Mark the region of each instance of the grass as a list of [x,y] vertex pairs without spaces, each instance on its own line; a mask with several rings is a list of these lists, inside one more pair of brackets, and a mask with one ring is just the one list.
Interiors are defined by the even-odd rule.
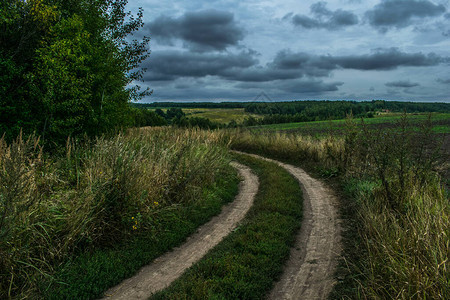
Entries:
[[[302,122],[278,124],[262,125],[254,128],[258,130],[281,131],[297,131],[306,134],[316,134],[325,135],[331,133],[329,132],[343,131],[345,126],[345,120],[330,120],[328,121]],[[376,126],[376,127],[391,126],[398,122],[401,118],[402,114],[383,114],[370,118],[364,119],[365,124]],[[450,114],[446,113],[436,113],[432,115],[432,121],[434,122],[433,129],[433,133],[450,133]],[[426,121],[429,114],[408,114],[408,119],[411,123],[413,127],[415,123]],[[360,123],[361,121],[357,119],[355,122]]]
[[61,282],[65,284],[55,284],[44,293],[44,299],[93,299],[99,297],[108,288],[135,274],[141,266],[149,263],[162,254],[179,245],[201,225],[220,212],[222,205],[232,200],[237,192],[237,179],[233,172],[224,174],[214,185],[203,188],[203,200],[196,204],[174,208],[163,209],[152,215],[152,231],[146,230],[140,232],[134,237],[110,249],[100,249],[83,254],[68,261],[52,276],[56,279],[52,282]]
[[302,203],[301,190],[297,181],[284,170],[274,164],[246,156],[236,155],[237,160],[251,167],[260,178],[260,189],[257,195],[253,206],[239,227],[210,252],[198,263],[193,266],[167,289],[155,295],[152,299],[262,299],[272,287],[274,280],[278,279],[281,273],[283,264],[287,259],[301,220],[301,207]]
[[234,170],[229,166],[229,158],[221,134],[217,132],[164,128],[134,131],[111,138],[99,138],[88,145],[69,141],[62,155],[49,157],[41,149],[37,138],[24,139],[20,137],[10,145],[0,139],[0,288],[0,298],[97,298],[104,289],[128,276],[141,265],[178,244],[199,225],[218,212],[222,204],[232,199],[237,190],[237,181]]
[[436,170],[448,169],[448,161],[437,155],[439,148],[430,127],[425,125],[418,131],[406,126],[406,120],[400,121],[397,128],[382,128],[372,131],[369,126],[360,126],[355,122],[347,120],[347,128],[343,135],[338,137],[331,135],[316,139],[296,133],[284,134],[275,132],[262,135],[252,131],[235,131],[228,133],[233,137],[231,148],[261,154],[314,169],[318,176],[335,178],[335,186],[344,194],[341,214],[345,219],[346,229],[344,233],[344,259],[338,272],[338,283],[332,295],[332,299],[353,299],[357,298],[382,299],[445,299],[450,293],[449,259],[450,245],[450,207],[448,193],[442,183],[440,174]]

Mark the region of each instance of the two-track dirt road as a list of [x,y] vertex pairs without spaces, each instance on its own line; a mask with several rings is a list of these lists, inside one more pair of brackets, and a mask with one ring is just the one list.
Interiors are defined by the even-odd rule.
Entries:
[[[336,205],[337,201],[332,192],[321,182],[311,177],[300,168],[255,155],[251,156],[273,162],[284,168],[296,178],[302,187],[304,200],[303,209],[304,213],[301,228],[296,238],[295,244],[291,251],[289,260],[286,264],[281,279],[277,282],[269,295],[269,299],[326,299],[334,284],[333,276],[341,249],[340,242],[340,228]],[[259,182],[257,176],[253,174],[249,168],[237,163],[232,163],[238,170],[243,179],[240,187],[240,191],[234,202],[224,207],[220,214],[204,225],[181,246],[155,260],[149,265],[144,267],[133,277],[112,288],[105,293],[105,299],[145,299],[168,286],[193,264],[198,261],[211,249],[233,230],[244,217],[251,206],[258,190]]]
[[290,253],[290,257],[286,265],[281,279],[277,282],[269,295],[269,299],[306,299],[326,299],[335,284],[333,276],[341,250],[340,222],[337,213],[337,200],[332,191],[327,188],[322,182],[313,178],[300,168],[256,155],[251,156],[273,162],[284,168],[298,180],[302,188],[304,201],[303,206],[303,218],[300,231],[297,236],[295,244]]

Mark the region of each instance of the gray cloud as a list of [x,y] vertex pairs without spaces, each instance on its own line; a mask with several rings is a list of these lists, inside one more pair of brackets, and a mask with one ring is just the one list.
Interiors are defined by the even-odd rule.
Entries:
[[399,51],[397,48],[389,48],[387,49],[377,49],[373,54],[338,56],[317,56],[304,53],[293,53],[285,50],[278,53],[273,61],[272,65],[278,69],[302,69],[305,75],[318,76],[327,76],[329,71],[339,68],[347,69],[366,70],[392,70],[399,67],[412,66],[432,66],[449,62],[449,58],[439,56],[433,53],[426,54],[420,53],[407,53]]
[[310,8],[311,14],[313,14],[314,18],[309,17],[305,15],[294,15],[292,18],[292,22],[294,25],[302,27],[307,29],[322,28],[330,30],[337,30],[341,28],[354,25],[358,23],[358,17],[352,12],[339,9],[335,11],[330,11],[326,6],[326,2],[318,2],[311,5]]
[[394,27],[399,28],[403,28],[413,24],[414,21],[425,18],[439,16],[446,12],[446,8],[442,5],[437,5],[427,0],[382,0],[382,2],[378,4],[371,10],[367,11],[365,15],[369,22],[372,26],[378,28],[379,31],[384,32]]
[[204,77],[210,75],[212,76],[225,74],[227,71],[232,70],[238,71],[255,65],[259,62],[255,57],[256,53],[250,50],[244,51],[238,54],[229,54],[231,53],[222,54],[204,53],[202,54],[193,52],[181,51],[153,51],[151,58],[144,67],[149,68],[144,79],[158,81],[172,80],[181,77]]
[[280,89],[286,92],[297,93],[320,93],[327,92],[338,91],[338,87],[343,85],[343,82],[338,82],[326,83],[322,81],[286,81],[280,84]]
[[443,63],[449,62],[449,57],[442,57],[432,53],[426,55],[420,52],[418,53],[405,53],[400,51],[396,48],[390,48],[386,49],[378,49],[375,53],[368,55],[342,56],[332,57],[328,59],[345,69],[368,70],[392,70],[399,67],[410,66],[434,66]]
[[446,79],[438,78],[436,81],[443,84],[450,84],[450,78]]
[[225,11],[209,10],[194,12],[188,12],[179,18],[175,18],[164,16],[160,16],[146,26],[146,28],[154,39],[162,43],[170,44],[176,39],[184,40],[185,46],[193,50],[202,52],[214,50],[222,51],[228,47],[237,45],[244,37],[244,31],[236,24],[233,14]]
[[450,60],[432,53],[426,55],[422,53],[404,53],[395,48],[379,49],[371,54],[359,55],[337,56],[326,55],[322,56],[300,52],[296,53],[286,50],[279,51],[272,61],[263,66],[258,65],[257,55],[256,51],[248,50],[237,54],[225,53],[221,54],[215,53],[200,53],[185,51],[157,51],[153,52],[150,60],[145,67],[149,70],[145,76],[145,80],[162,81],[173,80],[180,77],[198,78],[208,76],[215,76],[232,81],[247,82],[270,82],[280,80],[286,80],[297,79],[305,77],[310,78],[329,77],[334,70],[341,69],[370,70],[383,71],[396,69],[400,67],[416,66],[434,66]]
[[300,70],[282,70],[265,67],[256,67],[252,68],[241,70],[235,68],[226,70],[227,71],[222,72],[222,76],[228,80],[232,80],[246,82],[265,82],[277,80],[293,79],[302,77],[304,73]]
[[420,85],[419,83],[415,83],[408,81],[410,80],[405,81],[401,80],[399,81],[395,81],[386,83],[385,85],[389,87],[407,88],[415,87]]
[[338,87],[343,85],[343,82],[336,82],[326,83],[321,80],[279,80],[268,83],[250,82],[239,83],[235,87],[243,89],[261,89],[278,90],[286,93],[303,94],[321,94],[327,92],[332,92],[340,90]]

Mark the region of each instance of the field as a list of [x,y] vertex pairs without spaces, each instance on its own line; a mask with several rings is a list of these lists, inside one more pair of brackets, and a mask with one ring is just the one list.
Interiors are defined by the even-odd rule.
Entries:
[[[436,122],[427,124],[425,116],[406,115],[369,119],[367,126],[362,126],[358,120],[350,120],[272,125],[252,128],[231,133],[234,137],[231,148],[276,158],[305,167],[312,173],[328,182],[340,196],[341,211],[344,227],[344,256],[337,274],[338,282],[332,294],[332,299],[406,299],[417,298],[444,299],[450,292],[448,283],[450,210],[445,184],[449,177],[448,140],[448,115],[438,116]],[[447,146],[442,147],[442,136],[446,141]],[[267,129],[261,134],[261,128]],[[438,129],[443,124],[444,130]]]
[[214,122],[223,124],[227,124],[232,121],[234,121],[238,124],[242,124],[245,119],[251,116],[255,118],[261,118],[260,115],[246,113],[243,108],[234,108],[230,109],[222,108],[182,108],[183,112],[185,113],[187,117],[199,117],[206,118]]
[[[300,223],[301,207],[291,195],[300,195],[299,185],[288,173],[260,160],[229,153],[232,149],[261,155],[299,166],[331,186],[339,198],[343,227],[344,257],[337,272],[338,283],[331,296],[335,298],[410,298],[420,294],[422,298],[442,299],[448,291],[450,208],[448,204],[448,189],[450,114],[436,113],[429,120],[427,114],[383,114],[373,118],[279,124],[216,130],[169,127],[146,127],[107,137],[100,137],[88,143],[68,139],[65,150],[53,155],[43,152],[38,136],[18,137],[12,144],[0,139],[1,240],[6,242],[0,244],[1,298],[94,298],[183,241],[213,216],[237,193],[237,176],[228,163],[233,158],[251,167],[262,182],[253,207],[243,223],[169,288],[156,295],[156,299],[200,298],[264,298],[281,273]],[[216,122],[241,122],[249,116],[241,109],[191,109],[183,109],[187,116],[207,117]]]
[[[258,126],[255,128],[257,129],[273,131],[290,132],[315,136],[316,135],[323,135],[331,133],[336,134],[342,134],[345,126],[345,120],[332,120],[328,121],[302,122],[293,123],[277,124]],[[373,118],[365,118],[363,122],[372,128],[388,128],[395,127],[403,115],[399,113],[395,114],[391,113],[389,114],[382,114],[378,115]],[[450,113],[434,113],[430,115],[433,126],[432,129],[434,133],[450,133]],[[429,114],[408,114],[408,121],[413,127],[415,123],[427,121]],[[354,119],[357,124],[361,123],[361,119]]]

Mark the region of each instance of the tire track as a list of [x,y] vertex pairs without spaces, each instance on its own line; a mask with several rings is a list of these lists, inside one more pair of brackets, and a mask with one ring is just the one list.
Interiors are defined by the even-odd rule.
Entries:
[[215,216],[207,223],[201,226],[196,233],[189,237],[185,243],[172,251],[167,253],[156,259],[150,264],[144,267],[134,276],[107,291],[104,299],[146,299],[156,292],[162,290],[183,274],[185,270],[201,259],[204,255],[230,233],[244,217],[252,205],[259,186],[259,181],[257,176],[251,172],[250,168],[238,163],[232,162],[232,164],[238,171],[243,180],[240,185],[239,193],[233,202],[224,207],[219,215]]
[[303,218],[301,228],[296,238],[295,244],[290,253],[290,257],[286,264],[281,278],[275,285],[267,299],[326,299],[334,286],[335,281],[333,277],[341,251],[341,235],[340,222],[337,215],[337,199],[329,189],[321,182],[313,178],[300,168],[256,155],[237,152],[275,163],[284,168],[296,178],[302,187],[304,200],[303,209]]

